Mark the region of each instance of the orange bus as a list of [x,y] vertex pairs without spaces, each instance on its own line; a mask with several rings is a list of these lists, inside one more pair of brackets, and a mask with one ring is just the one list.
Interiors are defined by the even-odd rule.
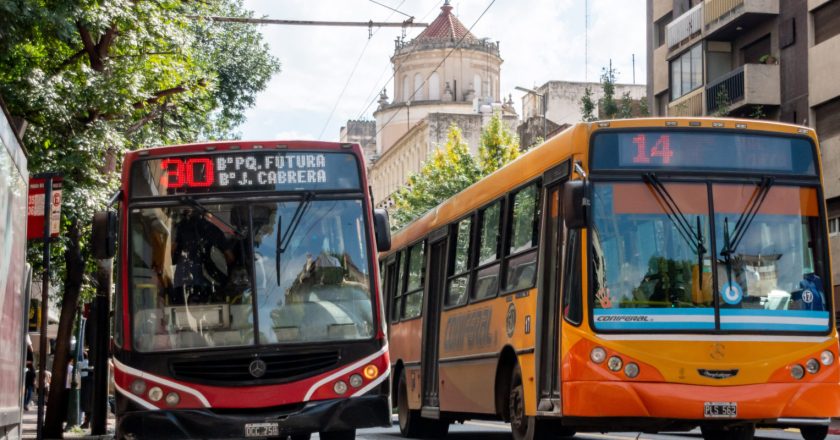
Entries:
[[831,417],[840,415],[840,382],[827,233],[818,142],[811,128],[755,120],[655,118],[576,124],[443,203],[393,236],[393,249],[380,257],[389,318],[393,389],[403,436],[443,436],[451,423],[471,419],[508,420],[515,440],[620,430],[653,432],[701,429],[704,439],[753,438],[756,426],[799,428],[805,440],[825,438]]

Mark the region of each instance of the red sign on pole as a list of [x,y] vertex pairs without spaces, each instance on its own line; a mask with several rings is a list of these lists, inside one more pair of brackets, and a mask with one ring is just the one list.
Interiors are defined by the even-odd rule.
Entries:
[[[29,181],[28,212],[27,239],[43,239],[44,231],[45,211],[46,179],[33,177]],[[49,216],[51,237],[58,237],[60,230],[60,218],[62,177],[52,177],[52,190],[50,196],[50,211]]]

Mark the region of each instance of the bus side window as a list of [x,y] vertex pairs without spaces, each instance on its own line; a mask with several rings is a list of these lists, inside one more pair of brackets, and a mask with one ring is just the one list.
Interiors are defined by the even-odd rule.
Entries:
[[395,279],[389,283],[389,287],[390,291],[388,293],[390,300],[391,307],[390,314],[391,323],[399,321],[402,313],[402,292],[405,286],[404,279],[405,269],[404,271],[405,261],[405,250],[401,250],[396,255],[394,264],[396,265],[396,270]]
[[511,195],[511,223],[508,228],[510,236],[504,272],[504,293],[533,287],[536,281],[537,257],[537,247],[539,243],[539,182],[530,185]]
[[565,319],[572,324],[579,325],[582,320],[582,297],[581,274],[580,229],[568,229],[565,264],[563,278],[565,280],[563,291],[563,314]]
[[406,291],[404,295],[403,319],[409,319],[418,317],[422,314],[424,277],[423,276],[425,272],[424,268],[425,256],[425,241],[413,245],[409,248],[407,256],[407,280]]
[[474,285],[472,291],[472,299],[477,300],[496,296],[499,289],[499,274],[500,240],[501,236],[500,229],[502,206],[501,201],[497,201],[480,212],[480,226],[479,236],[478,259]]
[[448,307],[465,304],[468,296],[471,264],[470,257],[470,248],[473,225],[473,218],[471,216],[461,220],[452,227],[452,234],[456,237],[453,241],[454,245],[452,252],[453,257],[450,264],[445,300],[444,304]]

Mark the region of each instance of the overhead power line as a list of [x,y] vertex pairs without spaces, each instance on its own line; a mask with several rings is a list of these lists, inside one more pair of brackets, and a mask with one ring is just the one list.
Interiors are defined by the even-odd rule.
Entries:
[[230,23],[261,24],[292,25],[317,26],[343,26],[380,27],[427,27],[429,23],[415,23],[412,18],[399,22],[375,22],[371,20],[366,22],[344,21],[324,21],[302,20],[292,20],[261,18],[237,17],[215,16],[188,16],[188,18],[197,19],[207,19],[215,22]]

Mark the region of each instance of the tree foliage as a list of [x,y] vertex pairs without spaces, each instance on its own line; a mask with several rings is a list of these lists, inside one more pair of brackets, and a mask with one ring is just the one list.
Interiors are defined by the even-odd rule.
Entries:
[[602,68],[601,80],[601,84],[603,91],[603,95],[600,101],[601,114],[603,115],[603,119],[614,119],[619,111],[618,105],[615,99],[615,79],[617,71],[611,66]]
[[584,89],[584,94],[581,100],[581,105],[580,109],[582,114],[582,118],[584,122],[591,122],[597,120],[595,113],[596,109],[596,105],[593,99],[592,89],[588,86]]
[[505,126],[498,114],[494,114],[482,131],[478,160],[472,156],[460,130],[454,123],[450,125],[446,143],[432,152],[419,171],[409,177],[407,184],[394,195],[394,206],[391,217],[393,229],[398,229],[419,217],[442,202],[468,187],[481,178],[495,171],[520,155],[518,138]]
[[[63,383],[71,329],[80,293],[92,291],[92,262],[88,257],[89,222],[95,210],[104,208],[104,202],[118,188],[118,164],[125,151],[144,147],[228,136],[244,118],[244,113],[280,66],[255,28],[242,24],[218,24],[190,17],[216,15],[250,16],[239,0],[196,2],[185,0],[79,0],[4,0],[0,2],[0,91],[14,120],[25,121],[24,143],[29,151],[29,172],[56,172],[63,175],[62,239],[56,249],[64,253],[63,264],[56,264],[62,288],[62,307],[53,373],[55,383]],[[61,437],[60,414],[49,408],[45,436]],[[51,387],[50,403],[59,403],[65,387]],[[38,266],[41,256],[29,259]]]
[[399,228],[417,218],[444,200],[468,187],[478,179],[480,175],[479,165],[470,153],[461,131],[458,126],[452,123],[447,134],[447,141],[443,146],[434,149],[419,171],[409,177],[407,184],[394,195],[394,209],[391,217],[394,228]]
[[482,131],[479,148],[479,165],[482,176],[488,175],[514,159],[520,154],[518,137],[514,134],[504,124],[499,114],[493,114],[490,120]]

